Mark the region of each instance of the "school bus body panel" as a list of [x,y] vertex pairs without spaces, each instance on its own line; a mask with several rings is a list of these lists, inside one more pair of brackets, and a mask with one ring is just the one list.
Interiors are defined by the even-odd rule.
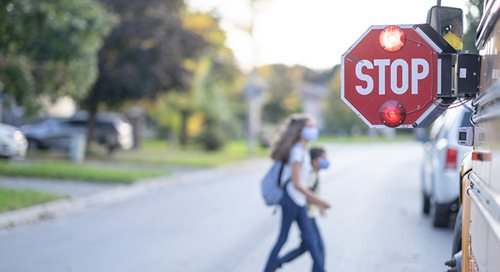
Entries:
[[462,207],[462,266],[462,272],[469,272],[470,248],[470,238],[469,234],[470,226],[470,216],[471,200],[467,194],[467,190],[470,186],[469,175],[472,170],[472,152],[468,152],[462,163],[461,167],[460,176],[461,182],[460,199],[460,203]]
[[480,93],[474,103],[476,111],[473,116],[475,126],[474,149],[472,155],[472,171],[467,177],[465,182],[471,185],[464,192],[463,210],[464,214],[463,237],[463,271],[472,272],[487,272],[500,271],[500,126],[500,22],[498,18],[498,11],[499,1],[489,1],[485,6],[484,16],[480,25],[477,44],[480,48],[480,53],[482,57]]

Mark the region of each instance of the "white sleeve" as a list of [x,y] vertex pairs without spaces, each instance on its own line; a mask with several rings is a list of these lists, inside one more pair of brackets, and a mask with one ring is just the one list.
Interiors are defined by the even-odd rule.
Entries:
[[291,149],[289,159],[289,164],[292,164],[296,162],[301,163],[302,163],[303,157],[303,149],[296,145]]

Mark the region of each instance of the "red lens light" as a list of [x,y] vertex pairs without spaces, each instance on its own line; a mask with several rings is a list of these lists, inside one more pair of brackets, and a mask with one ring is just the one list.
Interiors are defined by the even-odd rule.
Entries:
[[380,107],[379,112],[379,117],[383,124],[389,127],[396,127],[400,125],[403,123],[406,117],[406,110],[402,104],[401,105],[398,101],[392,100],[388,100],[390,101],[387,101]]
[[491,161],[491,159],[492,157],[490,152],[473,151],[472,156],[472,160],[477,161]]
[[402,30],[402,29],[396,26],[386,26],[381,32],[379,38],[379,42],[382,48],[387,51],[390,52],[395,52],[399,50],[404,46],[405,42],[405,34]]
[[455,169],[457,165],[457,151],[456,149],[448,148],[447,150],[446,157],[446,161],[445,168],[448,169]]

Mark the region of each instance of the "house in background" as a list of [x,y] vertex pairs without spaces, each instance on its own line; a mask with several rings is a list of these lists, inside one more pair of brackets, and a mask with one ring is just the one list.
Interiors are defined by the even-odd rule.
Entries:
[[47,99],[43,99],[42,102],[43,107],[43,111],[46,116],[61,117],[69,117],[73,115],[76,111],[77,110],[77,106],[75,102],[72,98],[65,96],[67,97],[62,97],[53,102]]
[[[74,114],[77,108],[75,101],[69,97],[62,97],[54,101],[50,101],[50,99],[41,99],[40,103],[42,107],[41,113],[35,117],[42,118],[47,116],[60,117],[69,117]],[[0,95],[0,122],[16,126],[19,126],[29,121],[28,120],[25,109],[23,107],[19,106],[11,99],[6,95]]]

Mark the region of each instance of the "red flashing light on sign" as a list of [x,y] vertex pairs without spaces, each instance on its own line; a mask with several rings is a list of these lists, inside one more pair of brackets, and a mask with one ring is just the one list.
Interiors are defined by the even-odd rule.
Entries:
[[395,52],[399,50],[404,46],[405,42],[405,34],[403,30],[397,26],[386,26],[381,32],[379,38],[379,42],[382,48],[387,51],[390,52]]
[[[450,79],[447,75],[451,64],[436,56],[452,54],[455,52],[436,32],[430,25],[425,24],[419,25],[402,25],[396,26],[378,25],[370,26],[366,32],[342,55],[341,82],[341,98],[370,128],[380,128],[390,126],[401,128],[425,127],[432,123],[456,98],[438,97],[443,86],[448,86]],[[396,117],[389,117],[389,113],[380,112],[381,106],[389,100],[393,100],[404,106],[404,111],[399,107],[390,114]]]
[[379,117],[383,124],[389,127],[397,127],[403,123],[406,117],[406,110],[402,104],[401,105],[398,101],[392,100],[388,100],[390,101],[387,101],[380,107],[379,112]]

